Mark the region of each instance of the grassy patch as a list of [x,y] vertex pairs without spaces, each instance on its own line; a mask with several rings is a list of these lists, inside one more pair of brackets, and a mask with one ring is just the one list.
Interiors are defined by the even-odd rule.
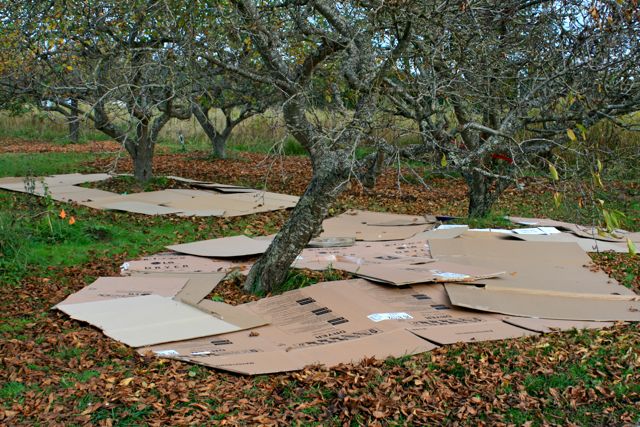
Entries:
[[13,153],[5,153],[0,156],[0,177],[11,176],[39,176],[77,172],[83,172],[88,169],[83,164],[97,157],[95,154],[83,153],[54,153],[37,153],[33,154]]

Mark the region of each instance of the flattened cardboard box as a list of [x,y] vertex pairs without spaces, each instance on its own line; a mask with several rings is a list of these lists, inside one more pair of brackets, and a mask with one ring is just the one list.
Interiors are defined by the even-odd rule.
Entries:
[[527,289],[582,293],[634,295],[632,291],[610,278],[602,271],[590,271],[587,267],[592,262],[588,255],[574,243],[521,242],[490,238],[474,239],[433,240],[429,242],[432,255],[439,260],[472,266],[479,265],[489,268],[506,271],[506,274],[497,279],[501,286],[522,289]]
[[103,330],[106,335],[132,347],[137,347],[171,341],[182,340],[233,331],[239,330],[239,327],[210,315],[198,309],[166,297],[155,295],[133,297],[64,305],[59,305],[58,308],[74,319],[85,321]]
[[185,255],[173,252],[166,252],[148,256],[138,260],[128,261],[122,265],[121,274],[126,275],[140,273],[164,272],[205,273],[228,272],[235,270],[245,271],[250,267],[251,263],[201,257],[189,255]]
[[215,286],[224,277],[223,273],[201,274],[194,280],[170,273],[166,273],[171,277],[130,277],[102,278],[77,293],[72,295],[55,307],[75,319],[87,322],[103,330],[106,335],[133,347],[142,346],[219,334],[264,325],[265,321],[243,307],[234,307],[224,303],[202,300]]
[[151,277],[144,278],[122,277],[101,277],[89,285],[77,292],[68,296],[65,300],[56,305],[56,308],[66,305],[73,304],[125,298],[155,294],[156,295],[166,297],[173,297],[185,287],[189,279],[185,277],[165,277],[161,278]]
[[[327,219],[323,222],[323,232],[320,236],[321,238],[336,237],[353,237],[358,240],[369,241],[384,241],[408,239],[418,233],[432,228],[433,224],[427,223],[423,217],[417,216],[404,215],[351,210],[335,217]],[[401,225],[389,225],[391,224],[403,224]]]
[[538,292],[520,289],[515,290],[502,287],[495,288],[490,285],[482,286],[447,284],[446,288],[449,298],[454,305],[478,310],[512,315],[564,320],[601,321],[640,321],[640,296],[572,293],[560,293]]
[[590,329],[599,329],[614,326],[613,322],[576,321],[568,320],[542,319],[538,318],[518,317],[511,317],[507,316],[503,320],[509,324],[541,333],[550,333],[559,331]]
[[217,257],[222,258],[246,256],[260,254],[266,251],[270,244],[270,241],[252,239],[245,236],[241,235],[231,237],[221,238],[176,245],[167,246],[168,249],[185,254],[206,257]]
[[301,369],[308,364],[322,363],[328,366],[360,360],[366,357],[398,356],[426,351],[435,347],[434,342],[476,341],[533,335],[534,332],[501,322],[501,317],[493,314],[475,313],[453,308],[448,303],[446,294],[440,285],[425,285],[397,288],[375,285],[362,279],[336,282],[322,283],[244,305],[250,310],[269,321],[269,325],[249,331],[230,333],[183,342],[171,343],[140,349],[141,354],[151,350],[160,356],[174,358],[250,375]]
[[624,253],[628,253],[628,248],[626,243],[610,242],[587,238],[580,237],[570,233],[560,233],[562,234],[540,235],[519,235],[505,236],[506,239],[511,239],[520,240],[528,242],[572,242],[577,244],[586,252],[597,252],[612,251]]

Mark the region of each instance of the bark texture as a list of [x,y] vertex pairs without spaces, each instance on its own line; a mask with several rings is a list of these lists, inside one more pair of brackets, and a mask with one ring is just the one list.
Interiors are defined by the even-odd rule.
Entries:
[[310,240],[321,231],[322,222],[335,199],[344,189],[349,176],[349,170],[345,166],[343,159],[336,153],[332,156],[328,155],[317,164],[311,181],[305,192],[292,212],[290,217],[267,250],[252,268],[245,282],[245,290],[252,292],[271,292],[286,279],[289,268],[297,256]]

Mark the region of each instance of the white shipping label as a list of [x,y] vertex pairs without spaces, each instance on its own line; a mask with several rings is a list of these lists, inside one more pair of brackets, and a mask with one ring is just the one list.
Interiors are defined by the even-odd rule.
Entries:
[[390,313],[376,313],[368,315],[367,317],[374,322],[378,322],[386,320],[409,320],[413,318],[412,316],[407,313],[403,312],[394,312]]

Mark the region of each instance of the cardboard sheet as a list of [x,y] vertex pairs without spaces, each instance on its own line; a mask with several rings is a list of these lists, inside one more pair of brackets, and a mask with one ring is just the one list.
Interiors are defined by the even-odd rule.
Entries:
[[576,321],[568,320],[562,320],[546,319],[522,317],[504,317],[504,322],[540,333],[550,333],[560,331],[588,329],[599,329],[614,326],[613,322]]
[[219,259],[207,258],[181,254],[174,252],[166,252],[144,257],[138,260],[126,261],[121,268],[121,274],[126,275],[140,273],[164,272],[168,273],[172,272],[199,273],[229,272],[234,270],[247,271],[250,267],[252,263]]
[[74,319],[85,321],[101,329],[108,336],[132,347],[138,347],[166,342],[183,340],[239,330],[238,326],[226,322],[193,307],[168,298],[155,295],[133,297],[72,304],[59,305],[58,308]]
[[120,202],[115,202],[102,204],[102,208],[108,210],[113,210],[144,214],[147,215],[158,215],[175,214],[181,212],[180,210],[143,202],[131,201],[124,201]]
[[628,253],[628,248],[626,243],[611,242],[607,242],[599,240],[579,237],[579,236],[569,233],[559,233],[561,234],[539,235],[513,235],[507,238],[531,242],[572,242],[578,244],[583,251],[588,252],[597,252],[612,251],[624,253]]
[[246,256],[260,254],[266,251],[270,244],[268,241],[252,239],[242,235],[237,236],[208,240],[176,245],[167,246],[168,249],[185,254],[206,257],[215,257],[222,258]]
[[[224,277],[226,273],[173,273],[149,273],[144,276],[102,278],[69,297],[55,307],[78,320],[85,321],[104,330],[105,334],[126,344],[133,346],[142,346],[178,340],[182,340],[258,327],[266,324],[265,320],[244,307],[237,307],[224,303],[204,299]],[[165,327],[167,334],[162,334]]]
[[468,282],[502,276],[504,272],[472,266],[468,266],[439,261],[425,262],[420,265],[380,264],[364,264],[360,265],[348,262],[337,261],[333,264],[333,268],[350,272],[358,276],[374,281],[396,286],[402,286],[411,284],[449,282]]
[[79,291],[69,296],[63,301],[58,304],[56,308],[64,305],[98,301],[125,298],[148,295],[152,294],[167,297],[172,297],[179,293],[187,283],[190,278],[179,276],[175,277],[142,277],[138,278],[130,277],[102,277]]
[[361,279],[323,283],[242,305],[271,324],[256,329],[179,342],[166,343],[145,348],[139,352],[153,351],[159,356],[176,358],[217,368],[250,375],[302,369],[306,365],[320,363],[328,366],[360,360],[365,357],[384,357],[418,353],[435,348],[434,342],[476,341],[533,335],[535,332],[501,322],[501,316],[484,313],[477,313],[451,307],[442,285],[421,285],[399,288],[377,285]]
[[623,230],[617,230],[612,234],[607,234],[599,233],[596,227],[588,226],[584,226],[576,224],[548,219],[515,217],[506,217],[513,222],[524,225],[529,225],[537,227],[555,227],[563,231],[569,232],[583,238],[593,239],[603,241],[625,243],[627,238],[634,242],[640,242],[640,232],[630,232]]
[[490,268],[508,272],[499,279],[501,286],[525,289],[583,293],[634,295],[631,290],[617,283],[602,271],[593,272],[586,268],[591,262],[589,256],[574,243],[521,242],[505,240],[498,238],[462,238],[446,240],[433,240],[429,242],[432,256],[439,260],[460,264]]
[[566,320],[617,321],[640,321],[640,296],[567,293],[558,293],[538,292],[520,289],[516,290],[502,287],[494,288],[490,285],[483,286],[447,284],[446,289],[449,297],[453,305],[489,312],[493,312],[511,315]]
[[[176,214],[182,216],[222,216],[231,217],[291,208],[297,203],[299,197],[220,184],[204,183],[197,181],[173,177],[171,178],[200,185],[212,186],[218,191],[212,191],[201,189],[181,189],[127,194],[123,195],[101,190],[81,187],[76,184],[105,180],[111,176],[106,174],[95,174],[85,175],[77,174],[57,175],[48,177],[36,178],[35,187],[31,192],[38,196],[44,196],[47,191],[54,200],[77,203],[96,209],[108,209],[152,215]],[[0,188],[18,192],[27,192],[23,178],[9,177],[0,180]]]
[[[323,233],[319,236],[323,238],[332,237],[353,237],[357,240],[366,241],[384,241],[408,239],[418,233],[432,228],[433,224],[427,223],[423,217],[417,216],[351,210],[333,218],[326,219],[323,223]],[[389,225],[394,223],[402,225]]]

